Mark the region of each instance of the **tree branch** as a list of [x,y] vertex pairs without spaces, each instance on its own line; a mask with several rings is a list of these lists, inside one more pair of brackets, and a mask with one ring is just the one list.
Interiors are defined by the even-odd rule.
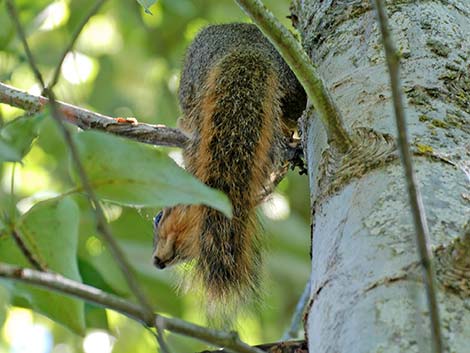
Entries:
[[[32,266],[36,269],[40,271],[46,271],[46,268],[36,259],[34,255],[25,243],[19,234],[15,229],[12,229],[11,233],[12,237],[17,245],[17,246],[30,264]],[[13,225],[12,228],[14,227]]]
[[403,166],[404,166],[410,205],[412,212],[416,234],[416,239],[420,258],[423,269],[423,279],[426,286],[431,322],[433,346],[434,352],[439,353],[443,352],[443,347],[435,280],[433,265],[431,259],[431,253],[429,243],[429,232],[422,199],[418,188],[415,174],[413,168],[408,138],[405,113],[403,105],[402,89],[399,74],[399,57],[391,36],[386,11],[382,0],[374,0],[377,12],[378,20],[382,34],[382,38],[390,77],[395,115],[398,134],[398,145]]
[[[171,353],[171,352],[167,343],[165,339],[163,331],[165,331],[160,327],[156,327],[156,334],[155,332],[156,339],[159,345],[160,349],[162,353]],[[157,325],[158,324],[158,320],[155,320],[155,324]]]
[[310,298],[311,286],[311,280],[309,279],[305,286],[300,298],[296,306],[295,311],[292,317],[291,322],[289,327],[282,336],[282,340],[286,341],[293,338],[297,337],[299,329],[299,326],[302,320],[303,314]]
[[38,71],[33,56],[32,56],[14,5],[12,0],[7,0],[7,7],[10,14],[13,18],[18,33],[25,48],[30,66],[32,67],[43,90],[48,96],[53,118],[55,119],[63,135],[65,141],[69,148],[73,162],[76,168],[83,187],[86,192],[91,203],[94,207],[98,232],[106,243],[112,255],[119,267],[129,287],[148,314],[151,315],[152,307],[136,280],[131,267],[124,253],[120,248],[111,233],[105,217],[104,212],[94,191],[90,184],[89,179],[81,162],[78,151],[71,134],[64,124],[62,116],[57,106],[53,92],[46,89],[41,73]]
[[[188,138],[181,130],[160,125],[156,125],[141,123],[137,123],[136,121],[110,117],[103,115],[59,101],[55,101],[56,106],[61,115],[62,119],[85,130],[92,129],[108,132],[120,136],[132,139],[144,143],[155,145],[174,147],[183,147],[188,140]],[[50,100],[42,96],[35,96],[0,82],[0,103],[4,103],[30,112],[38,112],[42,111]]]
[[[255,346],[263,351],[271,353],[308,353],[308,349],[306,340],[296,340],[294,341],[288,341],[263,344]],[[220,350],[221,349],[214,351],[204,351],[199,353],[227,353],[228,351],[224,349]]]
[[118,297],[91,286],[86,285],[69,279],[58,274],[13,266],[4,263],[0,263],[0,277],[13,279],[38,286],[58,292],[64,293],[78,298],[119,312],[133,319],[146,324],[152,323],[152,320],[145,321],[146,315],[144,311],[140,306],[122,299]]
[[326,130],[329,141],[335,148],[344,153],[348,151],[352,145],[352,141],[345,127],[339,110],[336,106],[330,94],[311,61],[299,43],[294,37],[275,17],[263,4],[260,0],[235,0],[239,5],[258,26],[276,48],[295,74],[299,81],[305,89],[309,98],[312,102],[314,107],[318,112],[320,118]]
[[[189,136],[179,129],[167,127],[163,125],[155,125],[143,123],[139,123],[134,119],[114,118],[90,111],[79,107],[55,100],[55,104],[62,120],[77,126],[83,130],[87,130],[92,129],[107,132],[119,136],[131,139],[139,142],[158,146],[162,146],[184,148],[186,144],[189,140]],[[36,96],[23,91],[0,82],[0,102],[15,107],[31,112],[38,112],[43,111],[45,107],[49,102],[48,98],[41,96]],[[298,166],[302,172],[302,167],[299,163],[299,148],[287,146],[283,156],[284,160],[290,162],[293,167]],[[273,189],[282,178],[275,180]]]
[[164,317],[158,314],[150,313],[140,306],[91,286],[86,285],[69,279],[57,274],[27,269],[0,263],[0,277],[7,278],[38,286],[58,292],[70,295],[75,297],[100,306],[114,310],[130,318],[140,322],[150,327],[154,327],[163,329],[187,336],[195,338],[209,344],[217,346],[224,347],[233,352],[244,353],[262,353],[263,351],[257,348],[251,346],[239,340],[236,333],[228,333],[207,328],[178,319]]

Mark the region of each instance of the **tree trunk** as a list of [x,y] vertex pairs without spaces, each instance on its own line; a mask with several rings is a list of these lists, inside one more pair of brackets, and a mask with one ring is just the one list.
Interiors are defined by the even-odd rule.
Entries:
[[[304,46],[330,89],[348,127],[356,135],[357,147],[343,158],[328,147],[325,133],[318,118],[310,117],[304,124],[312,203],[312,290],[306,325],[310,352],[431,352],[431,332],[427,299],[417,252],[414,229],[403,172],[395,144],[396,129],[387,69],[375,12],[367,0],[334,1],[296,0],[292,6],[293,14],[302,37]],[[401,54],[401,76],[405,100],[410,143],[414,154],[414,165],[429,225],[437,275],[439,308],[446,351],[462,353],[470,351],[470,235],[464,236],[466,223],[470,218],[470,2],[466,0],[446,0],[410,1],[386,1],[394,41]]]

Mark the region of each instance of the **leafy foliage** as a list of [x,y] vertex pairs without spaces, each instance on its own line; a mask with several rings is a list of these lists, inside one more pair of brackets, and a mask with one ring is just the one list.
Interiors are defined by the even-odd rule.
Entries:
[[173,206],[177,204],[207,204],[231,216],[231,210],[229,200],[223,193],[209,188],[187,173],[165,154],[151,146],[140,144],[104,133],[90,131],[79,134],[76,139],[81,159],[93,188],[103,200],[112,201],[124,205],[138,207],[154,207]]
[[[28,249],[32,251],[36,261],[40,263],[42,268],[56,272],[76,281],[81,281],[76,258],[78,234],[78,226],[79,214],[77,206],[70,198],[64,198],[41,202],[36,205],[19,219],[16,226],[19,236]],[[56,321],[65,325],[75,332],[82,334],[85,329],[84,304],[82,301],[54,293],[44,289],[39,289],[18,283],[14,283],[13,295],[21,297],[26,300],[31,307]],[[18,248],[12,237],[4,235],[0,242],[0,258],[5,262],[26,267],[31,267],[28,261]]]
[[44,116],[31,117],[26,117],[18,118],[4,126],[0,131],[0,162],[10,161],[11,162],[20,162],[30,149],[33,141],[38,136],[38,126]]

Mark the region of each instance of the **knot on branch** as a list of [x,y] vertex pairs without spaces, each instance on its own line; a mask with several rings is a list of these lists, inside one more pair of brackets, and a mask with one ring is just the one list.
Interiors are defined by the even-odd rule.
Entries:
[[464,298],[470,298],[470,235],[469,234],[456,239],[446,246],[439,246],[434,251],[436,267],[436,276],[439,283],[445,288]]
[[353,130],[352,140],[354,145],[348,152],[344,154],[335,149],[330,147],[323,152],[320,167],[318,184],[319,186],[319,199],[325,198],[337,192],[341,189],[353,178],[360,178],[369,171],[377,168],[397,159],[398,157],[397,148],[394,137],[388,134],[381,133],[365,127],[361,127]]

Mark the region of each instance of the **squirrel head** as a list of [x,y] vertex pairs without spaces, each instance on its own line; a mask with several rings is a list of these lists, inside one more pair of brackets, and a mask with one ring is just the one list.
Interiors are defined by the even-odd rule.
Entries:
[[196,258],[199,252],[198,248],[199,244],[200,214],[199,206],[185,206],[180,205],[163,209],[154,219],[154,242],[153,263],[158,269],[163,269],[172,265],[191,260]]

